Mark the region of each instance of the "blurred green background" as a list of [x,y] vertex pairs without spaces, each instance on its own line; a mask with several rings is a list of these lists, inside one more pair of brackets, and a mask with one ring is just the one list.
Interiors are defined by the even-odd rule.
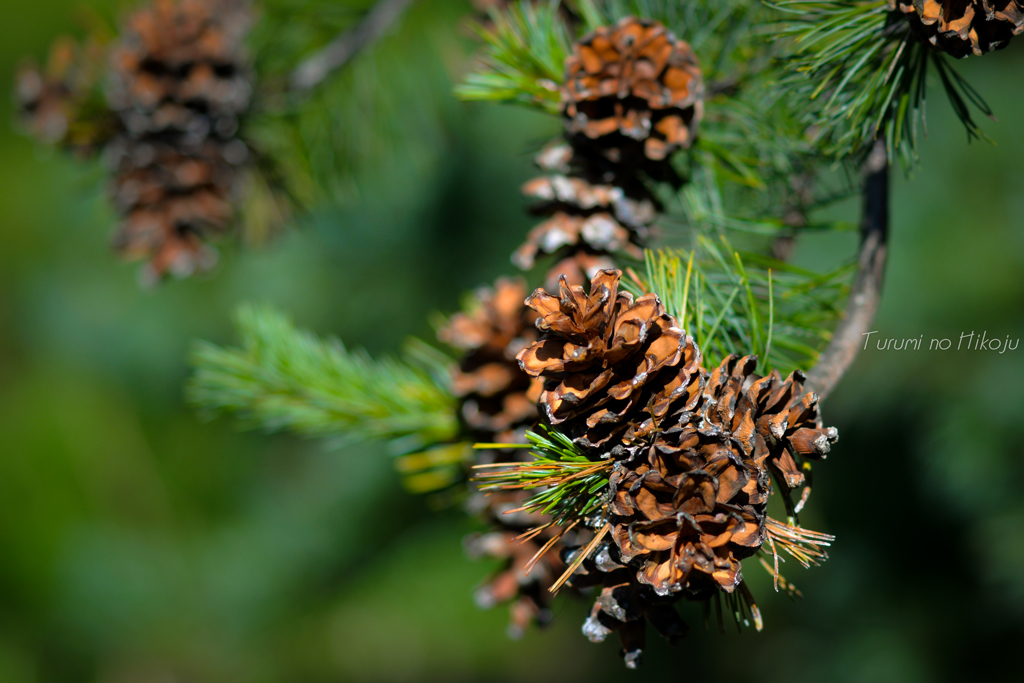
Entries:
[[[516,188],[531,175],[529,152],[557,131],[557,122],[524,110],[450,102],[451,119],[425,162],[406,163],[401,151],[355,179],[351,203],[322,211],[261,252],[223,247],[221,267],[211,276],[140,291],[133,266],[115,263],[106,245],[114,221],[103,197],[102,170],[53,155],[0,125],[0,651],[0,681],[7,682],[513,681],[622,680],[647,675],[677,680],[846,681],[947,681],[1020,676],[1019,645],[1024,634],[1024,457],[1024,352],[865,351],[824,410],[827,420],[840,428],[841,443],[818,470],[807,525],[839,536],[826,565],[806,572],[790,564],[785,573],[807,596],[797,603],[771,592],[769,580],[755,565],[747,569],[767,624],[762,634],[704,632],[698,606],[682,607],[694,631],[676,651],[654,640],[640,674],[624,670],[613,644],[590,645],[579,632],[586,605],[563,596],[552,628],[509,642],[504,610],[478,611],[471,595],[490,567],[463,559],[461,537],[475,525],[457,510],[432,512],[424,500],[403,492],[385,454],[371,446],[334,452],[317,443],[239,432],[228,419],[204,425],[182,400],[188,352],[194,338],[232,344],[230,314],[241,301],[268,303],[292,313],[298,323],[379,353],[395,350],[409,334],[430,336],[427,313],[456,309],[461,292],[509,271],[508,255],[530,226]],[[969,144],[941,95],[932,99],[921,167],[912,180],[896,177],[887,293],[876,326],[881,337],[954,337],[972,331],[1019,339],[1024,330],[1024,37],[1007,50],[960,65],[1001,118],[984,126],[996,144]],[[0,47],[0,91],[10,91],[12,70],[25,54],[41,58],[56,34],[75,31],[75,0],[7,3]],[[851,235],[802,241],[798,258],[808,263],[835,263],[853,252]],[[451,44],[437,49],[466,52],[466,37],[453,25]],[[0,119],[13,119],[4,99]]]

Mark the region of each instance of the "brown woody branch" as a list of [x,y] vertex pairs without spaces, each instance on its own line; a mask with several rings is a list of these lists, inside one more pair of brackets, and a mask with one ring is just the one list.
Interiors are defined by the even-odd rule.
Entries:
[[861,241],[858,272],[842,319],[836,329],[829,345],[821,355],[816,365],[808,373],[807,386],[824,399],[832,390],[852,364],[863,342],[863,334],[870,331],[881,297],[886,259],[889,221],[889,166],[885,142],[878,140],[866,162],[863,195],[863,216],[860,229]]
[[330,43],[298,66],[292,73],[290,79],[291,90],[306,91],[316,87],[335,71],[343,66],[361,51],[382,37],[388,30],[404,13],[415,0],[380,0],[368,13],[362,21],[353,28],[342,33]]

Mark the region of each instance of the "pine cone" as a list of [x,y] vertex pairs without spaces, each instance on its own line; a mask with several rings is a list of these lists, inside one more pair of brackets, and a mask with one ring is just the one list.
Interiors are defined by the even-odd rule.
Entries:
[[115,134],[116,121],[103,107],[90,107],[90,101],[96,90],[104,57],[100,44],[90,41],[81,45],[68,38],[60,38],[52,44],[45,70],[31,62],[24,64],[17,73],[15,85],[15,96],[20,118],[28,133],[43,143],[63,146],[83,157],[90,157]]
[[607,213],[599,213],[584,217],[558,212],[551,218],[535,227],[527,236],[527,241],[513,254],[513,263],[525,271],[531,269],[538,254],[553,254],[568,246],[571,253],[586,252],[593,254],[611,254],[623,252],[634,258],[642,258],[643,252],[632,240],[634,234]]
[[592,253],[586,250],[576,250],[557,262],[549,269],[545,281],[545,289],[557,290],[560,278],[564,277],[570,286],[581,286],[591,281],[600,271],[614,269],[615,265],[609,256],[599,253]]
[[125,132],[107,151],[114,170],[113,191],[116,206],[124,220],[113,244],[127,258],[149,258],[147,276],[156,279],[169,272],[183,276],[210,266],[215,252],[204,245],[204,239],[227,230],[232,222],[243,168],[250,159],[249,147],[238,137],[239,125],[250,104],[252,89],[243,43],[252,22],[252,10],[247,0],[158,0],[130,16],[124,36],[113,52],[108,102],[121,118]]
[[540,255],[556,254],[556,264],[548,270],[544,286],[555,289],[559,276],[565,275],[570,284],[582,285],[590,281],[597,271],[615,267],[611,257],[622,254],[634,259],[642,259],[642,247],[660,207],[651,193],[640,181],[620,167],[575,152],[569,144],[561,143],[547,146],[536,158],[537,165],[552,174],[533,179],[523,186],[522,193],[533,202],[530,213],[550,217],[534,228],[512,257],[513,264],[524,270],[532,269]]
[[1012,37],[1024,32],[1024,0],[887,0],[891,10],[903,12],[918,38],[955,57],[963,58],[972,54],[980,56],[988,52],[1006,47]]
[[480,511],[491,529],[486,533],[469,535],[464,541],[466,552],[472,558],[480,558],[504,560],[501,566],[475,592],[476,603],[482,608],[488,609],[499,604],[508,604],[510,614],[509,637],[520,639],[530,625],[546,626],[552,618],[551,608],[554,596],[549,589],[567,568],[561,559],[564,540],[555,543],[553,547],[531,566],[531,561],[556,532],[550,527],[525,541],[517,539],[532,528],[542,525],[550,520],[539,514],[515,511],[525,503],[532,493],[520,490],[477,495],[482,507]]
[[[594,643],[602,642],[613,633],[618,633],[621,645],[621,654],[628,668],[637,669],[642,662],[642,653],[646,644],[646,627],[649,622],[672,646],[677,645],[690,629],[679,615],[674,605],[678,600],[678,596],[662,597],[655,594],[650,587],[639,583],[634,572],[614,559],[616,551],[614,543],[605,543],[598,548],[593,558],[586,560],[574,574],[569,585],[575,588],[600,587],[598,596],[582,629],[584,636]],[[567,561],[580,549],[570,549],[565,552]]]
[[620,271],[605,270],[593,277],[589,297],[581,287],[571,287],[561,278],[558,298],[538,289],[526,302],[540,315],[536,327],[546,333],[541,340],[517,355],[526,374],[546,379],[540,401],[551,425],[564,425],[560,429],[588,448],[612,447],[633,441],[651,430],[655,420],[665,415],[671,401],[693,390],[691,382],[699,371],[700,354],[692,339],[679,328],[655,295],[649,294],[634,301],[630,294],[619,291]]
[[631,18],[622,19],[615,27],[602,27],[579,41],[566,61],[566,84],[562,91],[563,113],[567,130],[579,148],[589,143],[598,146],[608,158],[618,162],[637,157],[655,161],[663,160],[674,151],[691,145],[703,112],[704,84],[696,56],[688,44],[679,40],[663,26],[654,21]]
[[773,476],[793,510],[790,492],[805,483],[803,459],[823,459],[838,436],[835,428],[823,428],[814,393],[803,393],[803,375],[796,371],[784,380],[776,371],[764,378],[755,374],[756,357],[728,356],[712,373],[701,368],[699,351],[653,294],[636,299],[618,292],[619,271],[603,271],[593,279],[589,297],[579,288],[562,284],[558,298],[537,291],[527,302],[540,314],[537,325],[546,335],[518,356],[526,373],[546,379],[541,401],[549,421],[574,439],[594,459],[612,458],[615,465],[609,480],[608,539],[572,578],[572,586],[602,585],[602,592],[583,631],[591,640],[601,640],[615,630],[623,639],[623,652],[631,666],[638,662],[646,620],[673,638],[686,631],[665,607],[681,599],[707,600],[719,591],[732,592],[743,587],[740,561],[756,552],[767,539],[766,509]]
[[481,288],[476,294],[476,306],[472,312],[456,314],[439,334],[441,341],[465,353],[458,365],[452,369],[453,390],[461,401],[461,416],[469,431],[480,441],[504,441],[503,437],[516,429],[534,424],[537,420],[536,397],[540,387],[517,366],[516,355],[536,340],[538,335],[534,326],[535,314],[523,304],[526,291],[525,283],[519,279],[501,278],[493,288]]
[[765,540],[764,521],[771,480],[766,461],[771,455],[766,446],[757,444],[758,405],[742,392],[744,384],[752,381],[756,358],[731,356],[706,379],[697,380],[704,386],[696,402],[691,400],[681,405],[659,425],[659,432],[646,456],[630,459],[611,477],[613,539],[625,564],[642,557],[637,579],[662,596],[687,590],[692,572],[705,574],[730,593],[740,582],[740,560],[753,554]]
[[[460,415],[471,438],[478,441],[506,443],[525,443],[525,430],[538,421],[537,398],[541,384],[523,373],[515,359],[517,352],[536,341],[535,314],[523,304],[527,287],[521,279],[501,278],[494,287],[477,290],[474,310],[455,315],[439,334],[440,340],[465,353],[458,365],[452,368],[452,388],[461,401]],[[487,533],[468,536],[465,542],[467,553],[472,556],[503,560],[501,567],[476,591],[478,605],[486,608],[508,602],[510,613],[509,635],[520,638],[531,623],[545,626],[550,620],[552,595],[548,590],[565,569],[559,559],[562,544],[547,553],[527,572],[527,564],[554,531],[547,531],[523,543],[514,540],[526,531],[547,521],[538,515],[512,511],[522,506],[529,494],[523,491],[485,494],[475,490],[467,505],[491,528]],[[529,457],[526,450],[479,451],[478,465]]]
[[587,576],[572,579],[574,587],[599,582],[604,588],[583,631],[593,640],[602,640],[614,630],[624,637],[623,652],[629,665],[643,644],[643,621],[649,620],[671,639],[684,632],[664,607],[679,600],[707,600],[720,590],[730,593],[742,587],[741,560],[754,554],[767,541],[766,512],[772,473],[785,492],[804,482],[794,457],[822,459],[838,437],[835,428],[822,428],[815,394],[801,394],[803,377],[798,372],[783,381],[777,373],[761,378],[754,374],[756,357],[727,357],[713,372],[701,374],[693,383],[701,389],[691,398],[678,400],[660,425],[650,445],[622,450],[630,455],[617,462],[610,480],[611,543],[599,549]]

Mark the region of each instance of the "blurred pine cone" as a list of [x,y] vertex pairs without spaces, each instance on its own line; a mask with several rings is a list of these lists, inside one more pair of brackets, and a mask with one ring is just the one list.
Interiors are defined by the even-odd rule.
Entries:
[[902,12],[918,37],[954,57],[963,58],[973,54],[977,56],[1006,47],[1012,37],[1024,32],[1024,0],[887,0],[889,7],[894,11]]
[[642,247],[660,207],[648,189],[636,178],[604,160],[592,159],[577,153],[568,144],[560,143],[546,147],[536,158],[536,163],[549,174],[527,181],[521,192],[533,202],[531,213],[550,217],[530,231],[526,241],[512,256],[513,263],[525,271],[531,269],[540,255],[558,254],[556,264],[548,272],[545,286],[556,289],[559,276],[565,275],[571,285],[584,285],[600,270],[613,267],[612,257],[622,254],[635,259],[643,258]]
[[[469,312],[456,314],[438,334],[441,341],[461,351],[463,356],[451,372],[454,392],[460,399],[460,416],[471,439],[482,442],[525,443],[525,430],[538,421],[537,398],[541,383],[522,372],[515,358],[518,352],[536,341],[539,335],[534,325],[536,314],[524,305],[527,285],[520,279],[501,278],[490,288],[482,288],[476,292],[474,304]],[[474,490],[468,504],[470,511],[478,514],[490,530],[467,537],[465,544],[469,556],[503,560],[502,565],[476,592],[477,603],[484,608],[507,603],[510,611],[509,635],[520,638],[531,623],[544,625],[550,621],[551,586],[565,569],[559,559],[561,544],[546,554],[532,567],[527,567],[530,560],[551,537],[552,531],[544,532],[524,542],[514,540],[530,529],[546,522],[540,515],[513,511],[522,506],[530,494],[523,491],[486,495]],[[476,464],[530,458],[527,450],[479,450]]]
[[554,597],[550,589],[566,568],[561,559],[564,539],[560,540],[538,560],[533,559],[557,530],[549,527],[525,540],[519,538],[534,528],[545,524],[549,519],[536,513],[518,511],[531,495],[526,491],[507,491],[485,495],[476,492],[471,500],[471,511],[475,507],[489,527],[487,532],[467,536],[463,543],[469,557],[504,561],[501,565],[475,592],[476,603],[486,610],[500,604],[508,604],[510,616],[508,635],[515,639],[522,638],[530,624],[546,626],[553,617],[551,607]]
[[580,40],[566,61],[566,83],[562,91],[563,113],[567,130],[576,147],[594,146],[614,162],[628,162],[632,159],[661,161],[674,151],[691,145],[703,113],[704,84],[696,55],[686,42],[679,40],[662,25],[653,21],[628,17],[611,27],[602,27]]
[[711,373],[702,368],[700,351],[652,293],[636,299],[618,291],[620,272],[604,270],[593,279],[589,295],[562,282],[558,298],[538,290],[527,302],[539,313],[538,326],[546,335],[518,356],[526,373],[546,380],[540,401],[550,422],[576,441],[593,460],[612,458],[614,465],[608,489],[608,539],[570,580],[575,588],[598,584],[603,588],[583,633],[596,642],[618,631],[628,665],[638,664],[647,620],[673,640],[686,630],[666,607],[681,599],[707,600],[720,592],[750,594],[742,583],[741,560],[754,554],[768,538],[766,510],[773,477],[793,510],[790,491],[804,484],[803,458],[822,459],[838,437],[835,429],[822,427],[815,393],[803,393],[803,375],[796,371],[784,380],[775,371],[766,377],[755,375],[756,357],[729,356]]
[[535,160],[548,174],[525,183],[522,194],[535,201],[532,212],[549,218],[533,229],[512,259],[521,269],[531,269],[540,255],[556,254],[555,264],[547,273],[546,286],[555,290],[562,275],[571,286],[585,285],[599,270],[613,267],[616,257],[640,258],[652,224],[662,208],[647,185],[650,180],[682,183],[666,160],[673,151],[690,146],[702,115],[704,82],[693,51],[656,22],[627,18],[612,27],[602,27],[577,43],[566,61],[566,84],[561,91],[567,142],[548,146]]
[[91,156],[116,133],[118,122],[102,103],[98,86],[102,76],[105,54],[101,45],[92,40],[79,44],[68,38],[59,38],[51,47],[49,56],[45,69],[30,61],[19,68],[15,82],[15,96],[19,117],[27,132],[42,143],[63,146],[83,157]]
[[112,54],[108,101],[123,123],[124,132],[108,147],[108,156],[114,172],[113,193],[116,207],[124,220],[114,240],[115,248],[129,259],[149,258],[143,276],[153,281],[168,273],[184,276],[212,265],[216,253],[203,242],[209,237],[227,230],[234,216],[240,180],[250,158],[249,148],[239,137],[239,123],[249,107],[252,96],[251,76],[243,43],[254,17],[248,0],[157,0],[129,17],[125,31]]
[[446,327],[439,332],[440,340],[464,353],[458,364],[452,371],[453,392],[461,401],[461,418],[476,441],[507,442],[515,437],[515,431],[532,425],[537,421],[536,397],[539,392],[539,382],[535,382],[520,369],[515,355],[536,341],[538,333],[534,325],[535,313],[524,305],[526,286],[522,279],[500,278],[493,288],[482,288],[476,292],[474,305],[471,311],[454,315]]

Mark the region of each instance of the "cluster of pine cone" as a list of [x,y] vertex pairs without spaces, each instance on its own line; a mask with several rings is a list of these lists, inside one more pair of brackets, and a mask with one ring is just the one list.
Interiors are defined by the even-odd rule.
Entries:
[[512,259],[523,270],[532,268],[540,255],[555,254],[546,279],[547,287],[556,288],[558,277],[564,274],[572,284],[585,284],[597,271],[614,266],[616,256],[639,257],[661,207],[649,189],[650,181],[679,182],[668,161],[671,152],[690,147],[703,114],[704,85],[697,59],[689,45],[655,22],[627,17],[614,26],[600,28],[578,41],[566,62],[565,84],[561,91],[565,139],[548,146],[535,160],[545,175],[525,183],[522,193],[534,203],[530,211],[547,219],[533,229]]
[[[546,147],[535,160],[545,174],[524,184],[523,194],[534,202],[531,212],[545,217],[513,256],[513,262],[523,270],[531,270],[539,258],[550,255],[555,263],[547,268],[546,285],[557,289],[559,277],[581,286],[602,270],[614,267],[617,256],[639,258],[650,227],[661,208],[649,188],[649,182],[674,176],[666,161],[671,152],[690,146],[702,113],[703,83],[694,52],[657,22],[628,18],[580,39],[566,63],[566,85],[562,91],[565,138]],[[462,355],[452,374],[452,384],[460,402],[460,415],[468,438],[491,443],[525,443],[525,432],[542,418],[537,404],[543,383],[523,372],[516,355],[538,342],[537,314],[524,303],[528,291],[523,280],[500,279],[493,288],[479,290],[473,311],[456,315],[438,336]],[[529,496],[527,492],[473,495],[469,505],[492,529],[466,540],[469,554],[503,560],[501,568],[476,593],[481,606],[510,602],[512,635],[521,635],[530,622],[544,624],[550,617],[551,587],[566,568],[562,556],[568,542],[583,539],[573,535],[563,537],[527,572],[527,563],[551,537],[552,529],[519,544],[515,538],[546,521],[538,515],[515,511]],[[526,450],[484,451],[477,465],[528,458]]]
[[[544,255],[554,255],[545,284],[557,297],[539,290],[525,302],[524,282],[505,279],[478,293],[475,310],[455,316],[439,336],[463,355],[451,374],[466,433],[480,441],[523,444],[525,431],[542,421],[568,435],[594,459],[615,458],[606,516],[611,532],[569,580],[572,589],[600,586],[600,594],[583,632],[594,641],[618,631],[628,665],[637,665],[647,620],[673,640],[686,631],[672,604],[682,598],[706,600],[718,590],[732,591],[742,586],[739,562],[766,542],[765,513],[772,471],[795,489],[802,475],[796,459],[824,455],[836,433],[822,429],[812,395],[800,396],[802,376],[756,378],[753,358],[730,358],[712,373],[703,368],[699,351],[652,294],[635,301],[618,290],[617,257],[637,257],[661,208],[650,189],[651,181],[674,179],[668,156],[691,145],[703,112],[703,80],[693,51],[656,22],[628,18],[580,39],[568,61],[562,97],[565,139],[547,146],[536,159],[546,174],[525,184],[522,192],[535,203],[531,211],[545,217],[512,258],[525,271]],[[551,588],[583,544],[594,540],[595,528],[561,538],[528,570],[532,559],[557,530],[549,529],[518,544],[516,538],[548,520],[520,509],[530,494],[507,491],[487,496],[475,493],[471,504],[492,530],[466,539],[470,554],[504,560],[501,567],[477,592],[481,606],[510,602],[513,634],[521,634],[530,621],[543,624],[550,618]],[[524,450],[490,451],[477,464],[522,459]]]
[[[253,78],[243,44],[255,17],[249,0],[155,0],[130,15],[117,42],[106,50],[91,46],[89,51],[59,42],[46,70],[26,66],[15,90],[26,127],[43,142],[66,144],[87,155],[102,154],[110,168],[112,200],[122,220],[112,243],[125,258],[147,260],[141,276],[151,282],[169,274],[184,276],[211,266],[216,254],[206,243],[207,238],[224,232],[232,226],[246,168],[251,162],[252,152],[240,135],[240,125],[251,104]],[[101,80],[105,90],[101,105],[103,126],[83,127],[82,103]]]
[[[718,368],[704,368],[699,350],[653,293],[636,299],[621,291],[616,259],[638,257],[661,208],[650,188],[652,181],[677,181],[667,161],[673,152],[691,146],[703,113],[704,84],[692,49],[656,22],[629,18],[582,38],[567,61],[562,101],[565,138],[546,147],[535,160],[545,174],[526,183],[522,193],[535,202],[531,211],[546,218],[513,255],[513,262],[526,271],[550,255],[544,288],[527,298],[523,281],[504,279],[478,293],[474,310],[454,316],[439,336],[463,355],[451,374],[466,434],[479,441],[523,444],[525,431],[542,423],[570,437],[591,460],[613,460],[605,510],[591,528],[560,537],[528,572],[533,557],[557,530],[552,527],[520,544],[515,539],[549,520],[520,509],[530,494],[521,490],[472,495],[472,505],[491,529],[466,540],[470,554],[504,560],[500,568],[477,592],[481,606],[510,602],[513,634],[521,634],[530,621],[544,624],[550,617],[551,588],[587,545],[588,555],[565,584],[577,592],[597,587],[597,598],[583,633],[595,642],[618,632],[627,665],[639,665],[647,622],[674,642],[687,631],[674,606],[680,600],[708,601],[723,591],[747,593],[739,562],[757,552],[768,538],[766,509],[773,478],[785,497],[803,485],[803,460],[824,458],[838,434],[822,426],[814,393],[804,393],[802,374],[756,376],[756,358],[729,356]],[[476,464],[522,460],[526,450],[486,451]]]
[[962,58],[972,55],[981,56],[988,52],[1005,48],[1013,37],[1024,32],[1024,0],[887,0],[890,9],[904,14],[916,37],[957,58]]
[[546,422],[572,438],[591,460],[613,460],[605,514],[594,524],[607,526],[607,537],[569,581],[574,588],[601,587],[584,632],[593,642],[619,632],[627,665],[638,665],[647,621],[673,641],[687,630],[671,606],[681,600],[708,601],[719,592],[744,591],[740,561],[756,553],[768,539],[766,509],[773,478],[784,494],[803,485],[802,461],[823,459],[837,438],[836,429],[823,427],[815,394],[803,392],[803,374],[757,376],[755,357],[728,356],[716,369],[705,369],[699,349],[653,293],[636,299],[619,289],[620,271],[602,271],[590,282],[589,293],[562,280],[557,296],[538,290],[528,300],[544,336],[517,356],[527,375],[545,381],[539,400]]

